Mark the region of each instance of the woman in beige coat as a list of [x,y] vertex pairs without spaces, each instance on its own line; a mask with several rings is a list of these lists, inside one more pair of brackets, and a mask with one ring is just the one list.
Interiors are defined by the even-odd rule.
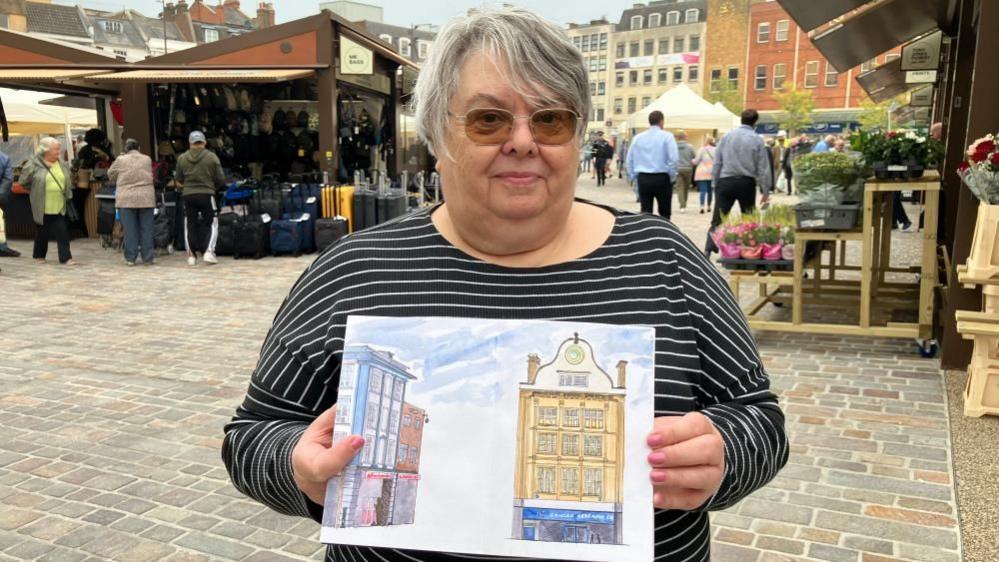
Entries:
[[153,226],[155,199],[151,158],[139,151],[139,143],[133,139],[128,139],[125,144],[125,152],[116,159],[107,172],[110,181],[116,183],[116,206],[119,210],[124,233],[124,256],[126,264],[130,266],[135,265],[140,247],[144,264],[152,264],[154,260]]

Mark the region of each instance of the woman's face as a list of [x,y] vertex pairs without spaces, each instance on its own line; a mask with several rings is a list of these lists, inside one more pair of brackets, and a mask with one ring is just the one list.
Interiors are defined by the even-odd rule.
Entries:
[[[554,146],[535,144],[527,117],[542,107],[533,106],[521,96],[503,76],[493,61],[481,54],[472,54],[460,70],[458,86],[450,106],[445,145],[449,152],[441,151],[437,167],[442,175],[449,215],[485,225],[542,218],[548,213],[565,216],[572,204],[579,156],[578,136],[563,145]],[[508,138],[499,145],[478,145],[466,136],[463,120],[454,117],[464,117],[469,110],[498,107],[518,116]]]
[[44,154],[43,157],[46,161],[54,162],[58,159],[61,152],[61,143],[55,141]]

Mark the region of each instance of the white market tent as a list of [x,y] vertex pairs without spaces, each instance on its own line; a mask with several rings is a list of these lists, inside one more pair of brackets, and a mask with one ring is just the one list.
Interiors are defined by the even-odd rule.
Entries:
[[0,95],[11,135],[48,135],[63,134],[66,126],[73,128],[89,128],[97,125],[97,112],[94,110],[45,105],[37,103],[45,98],[58,97],[50,94],[39,94],[18,90],[0,89]]
[[648,116],[652,111],[659,110],[665,115],[665,128],[673,130],[679,129],[709,131],[713,130],[728,131],[738,127],[739,118],[719,104],[713,105],[701,97],[686,85],[682,84],[670,89],[646,107],[634,113],[629,117],[628,126],[634,129],[648,129]]

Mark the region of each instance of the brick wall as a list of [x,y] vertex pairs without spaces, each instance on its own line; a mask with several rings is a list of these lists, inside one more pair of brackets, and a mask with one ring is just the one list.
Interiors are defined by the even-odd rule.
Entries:
[[750,0],[708,0],[707,30],[704,51],[704,76],[705,92],[708,92],[712,69],[721,69],[723,78],[727,77],[728,67],[735,67],[739,69],[739,89],[743,92],[746,78],[746,47],[748,35]]

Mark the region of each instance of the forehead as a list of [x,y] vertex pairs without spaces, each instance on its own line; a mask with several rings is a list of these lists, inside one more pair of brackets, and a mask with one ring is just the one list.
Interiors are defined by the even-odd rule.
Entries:
[[546,107],[559,103],[556,95],[542,84],[528,82],[527,78],[515,76],[507,61],[500,57],[492,57],[478,50],[468,56],[459,71],[458,83],[451,105],[457,108],[467,108],[475,106],[485,106],[505,108],[524,107],[535,109]]

